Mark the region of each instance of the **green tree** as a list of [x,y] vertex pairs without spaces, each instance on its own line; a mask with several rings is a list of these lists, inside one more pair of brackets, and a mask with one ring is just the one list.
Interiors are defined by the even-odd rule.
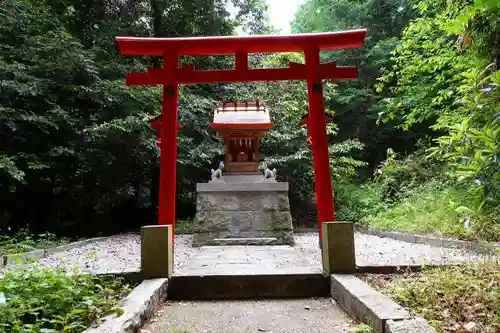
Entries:
[[336,110],[336,121],[339,127],[339,138],[345,139],[356,137],[360,139],[366,147],[364,156],[369,163],[370,169],[374,169],[385,157],[384,153],[387,148],[391,147],[398,151],[411,151],[419,138],[426,132],[425,127],[421,129],[416,128],[411,132],[404,132],[390,125],[378,127],[376,122],[378,110],[375,106],[380,97],[375,89],[376,79],[384,70],[392,67],[391,53],[398,44],[401,33],[408,21],[416,15],[410,0],[375,0],[365,1],[343,0],[308,0],[300,7],[293,25],[293,31],[298,32],[320,32],[362,28],[366,28],[368,32],[365,42],[362,48],[355,50],[345,50],[338,52],[325,52],[322,57],[324,61],[334,61],[343,65],[356,65],[359,69],[358,79],[354,81],[343,81],[338,83],[329,99],[328,107]]
[[[1,146],[3,166],[1,195],[3,210],[7,214],[2,220],[2,229],[29,226],[34,232],[60,227],[72,219],[85,218],[88,214],[105,213],[137,195],[129,193],[140,183],[147,183],[147,166],[153,162],[154,150],[147,125],[137,117],[138,111],[147,111],[151,104],[142,104],[141,95],[125,88],[119,82],[107,80],[100,75],[95,54],[83,46],[81,42],[66,30],[62,21],[53,16],[48,6],[42,2],[8,1],[1,6],[0,66],[2,79],[0,105]],[[11,223],[14,216],[17,224]]]
[[[489,238],[498,236],[499,221],[495,218],[499,215],[500,201],[498,195],[500,191],[499,132],[498,111],[500,107],[500,76],[498,58],[500,50],[499,37],[500,27],[497,19],[500,14],[500,4],[495,1],[463,1],[455,2],[422,0],[417,5],[421,17],[412,21],[404,31],[401,44],[395,51],[392,58],[395,65],[380,78],[379,91],[385,94],[385,98],[378,103],[382,120],[394,119],[405,129],[411,128],[417,124],[430,121],[437,136],[436,146],[431,149],[432,155],[447,161],[450,173],[467,184],[478,200],[460,209],[469,218],[473,217],[475,230]],[[486,213],[490,218],[483,218]]]
[[[158,165],[158,152],[148,120],[158,115],[161,107],[161,91],[159,87],[128,88],[124,86],[124,73],[144,70],[155,63],[152,59],[121,56],[116,49],[115,36],[120,35],[151,36],[155,33],[165,36],[231,35],[238,24],[245,25],[254,17],[253,28],[256,32],[266,26],[260,1],[235,1],[238,16],[233,21],[225,7],[227,1],[162,1],[161,25],[155,25],[151,1],[82,1],[68,0],[41,1],[5,0],[0,8],[0,136],[0,203],[2,211],[0,229],[13,231],[23,227],[36,231],[53,230],[80,233],[86,230],[93,233],[97,230],[104,232],[140,225],[154,218],[154,204],[150,198],[150,191],[158,186],[151,176]],[[204,178],[210,165],[220,148],[216,147],[208,126],[214,87],[202,86],[196,88],[184,87],[181,92],[180,116],[184,129],[179,139],[179,165],[180,199],[192,195],[195,183]],[[228,59],[205,57],[196,60],[196,67],[209,68],[228,65]],[[193,207],[192,197],[188,203]]]

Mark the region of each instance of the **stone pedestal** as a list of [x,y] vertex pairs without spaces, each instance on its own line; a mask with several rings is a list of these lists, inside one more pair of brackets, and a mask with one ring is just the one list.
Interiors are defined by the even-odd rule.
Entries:
[[173,266],[172,225],[150,225],[141,227],[141,274],[144,279],[167,278],[171,277],[173,270]]
[[222,182],[201,183],[197,185],[197,213],[195,217],[195,224],[196,232],[193,238],[193,246],[216,245],[293,245],[294,241],[288,195],[288,183],[282,182],[232,182],[228,183]]
[[351,222],[337,221],[335,222],[324,222],[322,225],[322,247],[323,267],[326,274],[339,273],[349,274],[356,272],[355,252],[354,233],[354,224]]

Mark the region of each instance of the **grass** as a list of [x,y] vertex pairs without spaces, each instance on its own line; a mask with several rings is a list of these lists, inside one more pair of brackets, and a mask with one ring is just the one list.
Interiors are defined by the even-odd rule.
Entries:
[[54,333],[59,332],[74,333],[81,332],[91,325],[94,321],[108,314],[123,312],[117,305],[122,298],[130,292],[131,288],[123,279],[98,277],[87,274],[68,274],[60,270],[41,268],[27,270],[19,268],[12,268],[7,271],[4,278],[0,280],[0,333]]
[[425,234],[432,234],[446,236],[452,236],[460,238],[473,238],[473,234],[467,234],[464,227],[465,218],[458,213],[457,209],[466,199],[463,192],[454,188],[447,188],[443,189],[437,188],[436,184],[429,183],[413,191],[406,197],[397,202],[389,209],[383,210],[376,214],[366,217],[369,222],[370,227],[375,229],[392,230],[414,233]]
[[427,269],[421,272],[403,275],[370,275],[364,276],[365,280],[377,289],[390,296],[398,303],[409,309],[412,313],[423,317],[440,332],[466,332],[471,331],[487,333],[500,332],[500,261],[490,261],[460,266]]
[[473,206],[471,194],[465,188],[438,180],[432,179],[425,183],[414,186],[404,187],[390,199],[384,197],[384,192],[381,184],[374,182],[362,185],[346,184],[337,184],[335,191],[336,214],[339,220],[355,221],[361,225],[372,229],[396,231],[418,234],[450,237],[467,240],[494,241],[500,241],[500,224],[497,212],[471,214],[471,230],[467,231],[464,226],[467,214],[463,208],[467,206]]
[[53,234],[48,233],[36,235],[32,235],[24,231],[22,231],[12,236],[8,236],[0,235],[0,255],[14,254],[19,253],[33,251],[39,249],[54,247],[66,244],[70,242],[70,240],[65,238],[61,238],[57,237]]

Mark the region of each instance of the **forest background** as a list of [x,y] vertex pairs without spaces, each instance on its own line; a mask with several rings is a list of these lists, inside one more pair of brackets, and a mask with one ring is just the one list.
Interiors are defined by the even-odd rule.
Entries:
[[[360,67],[359,80],[325,83],[326,111],[334,117],[328,128],[337,220],[352,220],[366,227],[446,235],[469,239],[500,240],[500,25],[500,2],[495,0],[306,0],[297,12],[292,28],[293,33],[332,31],[367,27],[369,33],[362,49],[322,53],[323,60]],[[161,113],[161,87],[124,87],[124,74],[162,65],[157,58],[119,56],[114,36],[201,36],[273,33],[263,0],[87,0],[4,0],[0,5],[0,233],[5,235],[27,230],[32,233],[52,232],[63,236],[83,236],[121,232],[155,222],[157,209],[159,153],[148,121]],[[311,150],[299,121],[307,112],[307,96],[304,82],[184,86],[180,93],[180,122],[177,188],[177,216],[187,230],[195,211],[196,183],[209,180],[209,172],[223,157],[223,148],[209,127],[216,100],[262,99],[267,103],[275,126],[260,145],[267,164],[278,169],[279,180],[290,182],[290,197],[295,226],[315,227],[316,223]],[[251,57],[253,67],[276,67],[303,60],[300,54],[257,55]],[[232,68],[232,57],[184,57],[181,63],[194,63],[198,69]]]

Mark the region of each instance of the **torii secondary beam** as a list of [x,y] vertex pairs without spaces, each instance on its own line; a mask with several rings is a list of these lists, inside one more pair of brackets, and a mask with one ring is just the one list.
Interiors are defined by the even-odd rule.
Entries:
[[[194,66],[190,65],[180,68],[175,71],[175,76],[174,81],[179,84],[203,84],[218,83],[241,82],[275,81],[298,80],[307,80],[307,70],[305,64],[291,63],[289,68],[265,69],[258,69],[238,68],[234,70],[195,70]],[[165,84],[165,81],[173,78],[166,78],[164,70],[160,68],[150,68],[147,72],[141,73],[131,73],[127,75],[127,85],[144,85],[148,86]],[[357,76],[357,68],[348,66],[339,67],[334,63],[325,63],[320,65],[320,79],[324,80],[333,79],[355,79]]]

